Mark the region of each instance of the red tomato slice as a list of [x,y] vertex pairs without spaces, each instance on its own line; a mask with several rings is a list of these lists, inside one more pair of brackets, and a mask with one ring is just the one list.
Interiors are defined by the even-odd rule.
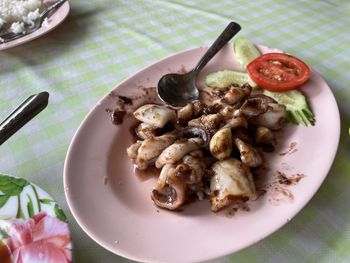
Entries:
[[284,91],[297,88],[306,82],[309,78],[311,73],[309,68],[304,62],[297,58],[293,56],[287,54],[281,53],[267,53],[257,58],[248,64],[247,68],[250,78],[262,88],[267,89],[273,91]]

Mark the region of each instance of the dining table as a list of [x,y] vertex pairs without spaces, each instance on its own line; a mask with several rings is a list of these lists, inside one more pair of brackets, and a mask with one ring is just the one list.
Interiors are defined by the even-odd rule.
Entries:
[[[67,216],[72,234],[74,262],[95,263],[134,262],[106,250],[87,235],[74,218],[66,201],[63,180],[64,163],[69,145],[80,124],[91,109],[119,83],[140,70],[166,56],[195,47],[209,46],[230,21],[238,22],[242,28],[240,33],[255,43],[280,49],[301,59],[322,76],[329,86],[336,99],[341,119],[341,135],[335,160],[324,182],[309,203],[287,224],[264,239],[240,251],[209,261],[214,262],[257,263],[350,262],[350,135],[350,2],[346,0],[296,0],[292,1],[266,0],[245,1],[241,0],[168,0],[97,0],[93,1],[69,0],[70,10],[68,15],[57,28],[29,42],[0,51],[0,119],[4,119],[28,96],[44,91],[50,94],[48,107],[27,124],[0,147],[0,173],[24,178],[42,187],[57,201]],[[310,155],[316,154],[310,148]],[[315,140],[315,144],[323,142]],[[308,163],[307,157],[303,162]]]

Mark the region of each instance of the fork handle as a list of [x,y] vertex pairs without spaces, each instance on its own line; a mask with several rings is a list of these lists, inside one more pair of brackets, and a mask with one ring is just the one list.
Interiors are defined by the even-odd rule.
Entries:
[[47,17],[51,11],[55,10],[65,3],[68,0],[61,0],[57,1],[53,4],[44,12],[40,15],[41,19],[43,19]]

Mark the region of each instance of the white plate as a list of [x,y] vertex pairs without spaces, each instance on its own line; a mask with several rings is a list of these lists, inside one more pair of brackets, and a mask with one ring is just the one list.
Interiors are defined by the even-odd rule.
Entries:
[[22,37],[9,42],[0,44],[0,51],[8,49],[28,42],[37,38],[51,31],[64,21],[64,20],[67,16],[69,12],[70,8],[68,1],[67,1],[48,18],[48,22],[47,26],[43,26],[34,32],[32,33]]
[[[323,79],[313,70],[311,78],[303,88],[309,100],[316,118],[316,126],[309,127],[288,125],[284,130],[278,149],[267,158],[270,170],[266,172],[267,182],[276,181],[276,171],[282,171],[288,176],[299,174],[306,175],[299,183],[285,188],[288,198],[280,192],[269,191],[257,201],[249,203],[250,211],[239,211],[232,217],[211,213],[208,200],[190,204],[181,212],[164,211],[154,206],[150,198],[150,193],[155,181],[149,180],[141,182],[134,173],[132,163],[125,153],[125,149],[131,142],[129,131],[130,121],[126,120],[123,125],[117,126],[112,124],[106,110],[115,108],[117,99],[115,95],[133,96],[139,95],[141,101],[154,93],[146,94],[145,87],[155,87],[160,77],[166,73],[192,69],[208,48],[195,48],[166,58],[140,71],[117,86],[92,109],[79,128],[69,148],[66,159],[64,171],[64,182],[68,203],[74,216],[83,229],[97,242],[108,250],[125,257],[144,262],[193,262],[207,260],[233,253],[255,243],[269,235],[291,220],[306,204],[316,192],[325,178],[331,166],[337,150],[340,131],[339,111],[333,94]],[[221,69],[241,69],[234,60],[231,46],[226,46],[205,68],[199,77],[199,83],[203,86],[203,78],[207,73]],[[291,143],[295,143],[294,151],[281,155]],[[270,48],[259,46],[263,52],[270,52]]]
[[71,236],[65,214],[49,194],[38,186],[24,179],[0,174],[0,262],[51,262],[72,263],[72,249]]

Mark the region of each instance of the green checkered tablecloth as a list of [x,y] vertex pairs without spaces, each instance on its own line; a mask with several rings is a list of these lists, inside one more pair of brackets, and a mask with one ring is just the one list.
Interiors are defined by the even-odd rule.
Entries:
[[335,95],[341,112],[342,132],[339,150],[334,164],[325,182],[310,203],[288,224],[264,240],[244,250],[213,262],[325,262],[350,262],[350,145],[348,130],[350,123],[350,0],[296,0],[292,1],[274,0],[237,1],[229,0],[172,1],[100,0],[91,1],[70,0],[71,12],[63,24],[45,36],[26,44],[0,53],[0,119],[4,119],[20,102],[30,95],[45,90],[51,94],[49,107],[0,148],[0,162],[1,172],[24,177],[46,189],[58,202],[66,212],[71,223],[75,248],[75,261],[87,263],[131,262],[105,250],[89,238],[78,225],[70,213],[64,195],[62,177],[64,160],[68,146],[72,137],[83,118],[101,97],[118,83],[138,70],[167,55],[184,49],[210,44],[231,20],[239,22],[244,30],[240,32],[255,42],[282,49],[303,59],[325,78]]

